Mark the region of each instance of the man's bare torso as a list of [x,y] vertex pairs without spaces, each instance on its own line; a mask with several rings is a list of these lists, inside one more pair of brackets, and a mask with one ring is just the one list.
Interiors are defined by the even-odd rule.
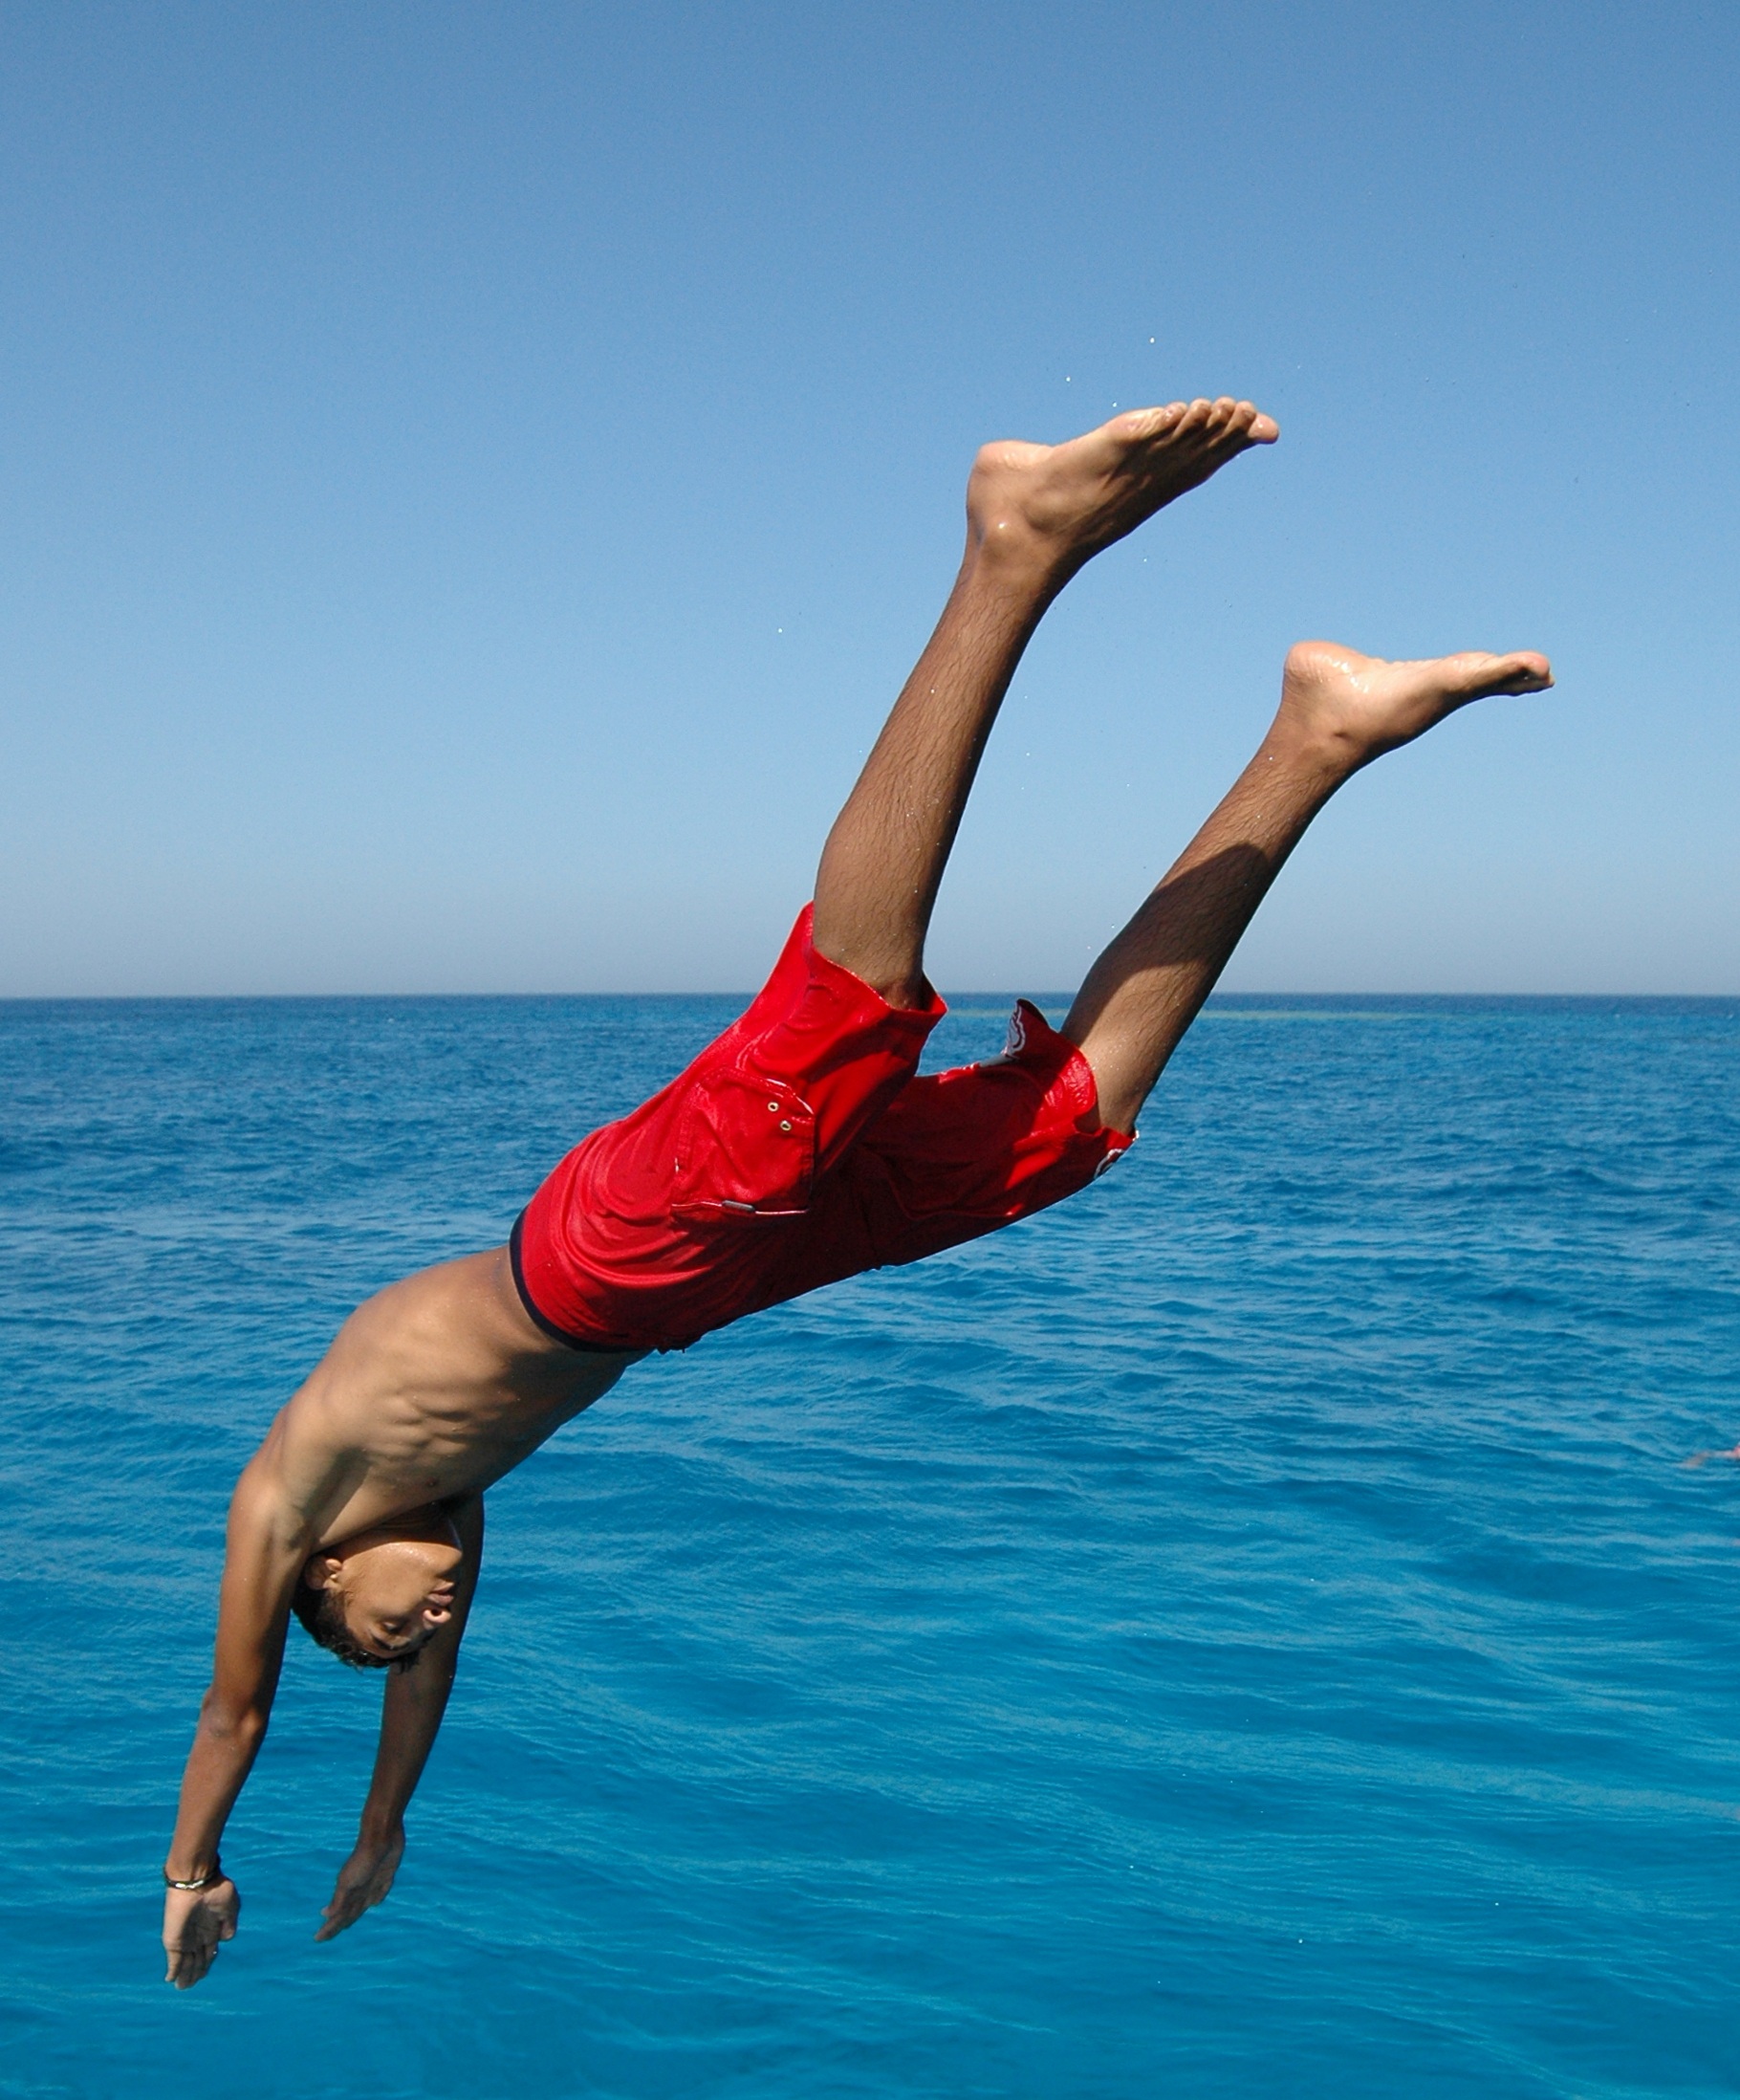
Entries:
[[486,1489],[610,1388],[636,1356],[573,1350],[552,1341],[531,1321],[518,1297],[505,1246],[437,1266],[391,1285],[364,1302],[345,1323],[323,1360],[280,1413],[254,1462],[308,1521],[312,1545],[328,1546],[424,1505]]

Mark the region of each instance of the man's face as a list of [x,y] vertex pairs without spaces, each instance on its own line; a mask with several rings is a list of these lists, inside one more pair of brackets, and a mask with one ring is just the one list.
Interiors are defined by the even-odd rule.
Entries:
[[336,1544],[310,1562],[309,1578],[315,1586],[337,1591],[351,1636],[382,1660],[400,1659],[414,1652],[451,1619],[455,1599],[455,1579],[464,1557],[458,1539],[444,1513],[381,1526]]

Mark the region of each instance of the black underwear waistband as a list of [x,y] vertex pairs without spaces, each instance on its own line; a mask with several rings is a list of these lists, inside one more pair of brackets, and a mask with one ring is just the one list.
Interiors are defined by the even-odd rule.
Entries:
[[576,1351],[614,1355],[631,1354],[635,1352],[576,1336],[564,1330],[548,1318],[535,1303],[525,1280],[521,1258],[521,1238],[524,1216],[523,1211],[512,1227],[509,1242],[511,1274],[519,1299],[528,1316],[540,1330],[558,1344]]

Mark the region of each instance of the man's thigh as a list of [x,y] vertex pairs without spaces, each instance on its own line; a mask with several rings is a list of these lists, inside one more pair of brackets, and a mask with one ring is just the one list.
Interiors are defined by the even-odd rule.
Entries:
[[1100,1126],[1092,1071],[1078,1051],[1022,1000],[1011,1022],[1010,1046],[999,1060],[912,1080],[847,1153],[836,1173],[818,1188],[804,1240],[791,1249],[788,1296],[867,1267],[906,1264],[1012,1223],[1077,1192],[1120,1157],[1134,1140]]

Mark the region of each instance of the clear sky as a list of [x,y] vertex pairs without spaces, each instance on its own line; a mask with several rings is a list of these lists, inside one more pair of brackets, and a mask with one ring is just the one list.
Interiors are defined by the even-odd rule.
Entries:
[[810,882],[819,841],[950,581],[966,467],[986,437],[1063,437],[1120,407],[1206,391],[1250,394],[1284,433],[1098,563],[1054,612],[1016,685],[943,895],[932,969],[945,990],[1065,986],[1165,864],[1261,733],[1289,640],[1318,633],[1384,654],[1538,645],[1555,660],[1555,695],[1486,705],[1358,780],[1301,848],[1226,981],[1267,990],[1740,991],[1734,368],[1740,9],[1722,4],[986,5],[549,5],[12,2],[0,17],[1,587],[0,994],[739,989],[756,983]]

